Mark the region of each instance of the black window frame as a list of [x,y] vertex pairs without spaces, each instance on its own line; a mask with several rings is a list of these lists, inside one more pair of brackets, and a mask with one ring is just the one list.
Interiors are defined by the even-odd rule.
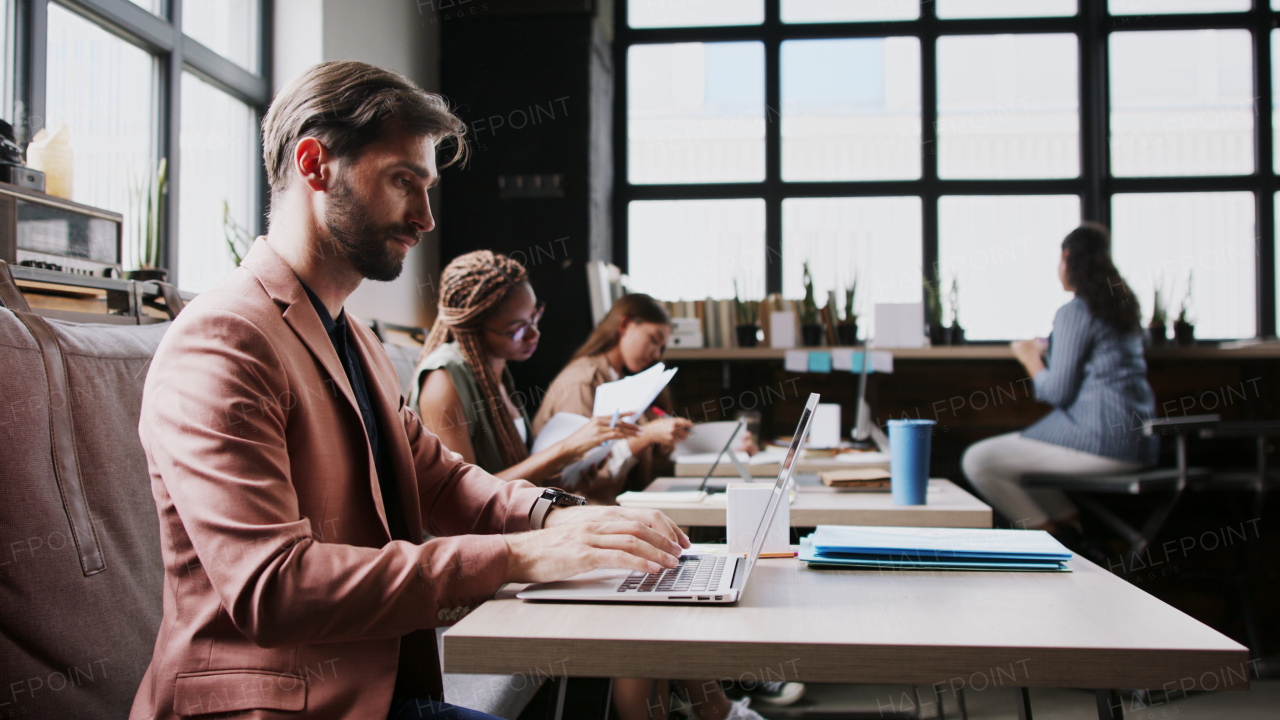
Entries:
[[[1280,25],[1280,11],[1271,11],[1269,0],[1254,0],[1253,9],[1241,12],[1156,15],[1110,15],[1105,0],[1079,0],[1075,17],[938,19],[933,1],[923,0],[918,20],[792,24],[780,21],[780,0],[764,0],[764,21],[761,25],[663,28],[630,28],[627,21],[628,0],[617,0],[615,8],[614,203],[613,262],[627,271],[629,203],[636,200],[666,200],[760,198],[765,201],[766,293],[781,293],[783,284],[782,247],[782,201],[788,198],[914,196],[922,198],[923,268],[925,275],[938,282],[938,199],[944,195],[1076,195],[1081,198],[1082,218],[1110,225],[1111,197],[1120,193],[1247,191],[1254,193],[1256,232],[1256,335],[1276,335],[1275,195],[1280,184],[1273,162],[1271,31]],[[1254,70],[1254,172],[1245,176],[1112,177],[1109,170],[1108,40],[1111,32],[1242,28],[1252,33]],[[1074,33],[1079,43],[1080,176],[1067,179],[939,179],[936,153],[928,151],[937,144],[937,39],[944,35],[1025,34],[1030,33]],[[915,180],[786,182],[781,179],[780,92],[780,46],[786,40],[889,37],[918,36],[921,50],[921,177]],[[628,180],[627,108],[627,55],[632,45],[757,40],[765,45],[765,179],[760,182],[688,184],[631,184]]]
[[[22,147],[45,125],[48,33],[48,7],[53,2],[150,53],[156,60],[154,120],[157,133],[153,139],[156,156],[168,158],[168,176],[160,250],[160,265],[167,268],[169,281],[178,285],[178,242],[182,159],[180,151],[182,77],[185,70],[252,107],[258,124],[271,100],[272,0],[260,0],[258,32],[257,72],[244,68],[182,32],[183,0],[157,0],[162,14],[155,14],[128,0],[15,0],[14,107],[5,111],[14,113],[14,128]],[[258,162],[256,189],[260,210],[251,220],[250,232],[261,234],[269,201],[269,188],[264,167]],[[261,157],[261,136],[255,132],[254,155]]]

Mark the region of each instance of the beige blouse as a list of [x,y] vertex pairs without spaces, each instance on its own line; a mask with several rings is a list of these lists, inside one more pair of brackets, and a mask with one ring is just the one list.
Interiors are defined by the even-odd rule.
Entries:
[[567,412],[589,417],[593,415],[595,389],[600,385],[621,379],[603,355],[585,357],[574,360],[563,369],[552,383],[533,422],[535,437],[557,412]]

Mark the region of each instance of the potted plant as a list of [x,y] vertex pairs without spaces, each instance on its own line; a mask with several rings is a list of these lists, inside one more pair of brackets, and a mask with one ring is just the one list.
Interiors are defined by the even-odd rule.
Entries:
[[923,278],[925,297],[925,319],[927,326],[928,335],[931,345],[938,346],[946,345],[948,340],[948,332],[942,321],[942,309],[939,285],[927,277]]
[[760,301],[744,300],[740,299],[737,280],[735,278],[734,283],[735,294],[734,298],[736,317],[736,335],[737,345],[744,348],[755,347],[758,341],[758,336],[760,328],[758,322]]
[[164,280],[167,275],[166,269],[158,267],[160,238],[163,216],[163,199],[167,191],[167,158],[161,158],[155,177],[148,177],[134,184],[132,191],[132,223],[128,233],[133,255],[133,260],[137,267],[122,273],[127,280]]
[[1154,291],[1152,315],[1148,327],[1150,342],[1153,346],[1164,345],[1168,341],[1167,330],[1167,314],[1162,297],[1162,288],[1158,285]]
[[803,345],[812,347],[821,346],[824,329],[821,323],[818,309],[815,298],[813,282],[808,263],[806,261],[803,265],[803,282],[805,290],[805,295],[800,306],[801,333]]
[[1173,324],[1174,336],[1175,343],[1180,346],[1190,346],[1195,344],[1194,331],[1194,326],[1189,319],[1188,314],[1191,303],[1192,276],[1188,273],[1187,290],[1181,302],[1179,313]]
[[958,319],[958,292],[958,277],[953,276],[948,298],[952,316],[952,321],[948,331],[948,341],[950,345],[963,345],[965,342],[965,335],[963,327],[960,326]]
[[236,266],[239,266],[251,247],[254,239],[248,230],[239,225],[232,216],[228,202],[224,200],[222,204],[222,222],[224,237],[231,255]]
[[843,315],[836,329],[838,341],[841,346],[857,346],[858,328],[858,315],[855,309],[858,280],[855,274],[850,287],[844,289],[844,306]]

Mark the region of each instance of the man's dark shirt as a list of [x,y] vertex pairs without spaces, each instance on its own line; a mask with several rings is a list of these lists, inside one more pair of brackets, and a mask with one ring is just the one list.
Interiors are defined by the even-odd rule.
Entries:
[[299,280],[317,313],[341,361],[359,408],[375,461],[375,469],[392,538],[400,540],[408,540],[407,526],[397,482],[391,467],[390,457],[376,417],[373,411],[364,372],[354,342],[350,339],[344,310],[335,321],[318,297],[306,284]]

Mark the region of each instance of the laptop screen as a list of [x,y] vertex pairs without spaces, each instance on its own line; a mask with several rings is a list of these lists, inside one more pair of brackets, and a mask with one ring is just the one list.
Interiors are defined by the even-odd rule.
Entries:
[[700,490],[704,490],[713,474],[720,461],[725,455],[726,452],[735,452],[730,449],[734,441],[745,425],[745,421],[740,418],[728,439],[705,474],[698,488]]
[[788,493],[789,483],[795,463],[809,432],[812,417],[819,401],[819,394],[811,393],[806,404],[780,470],[771,496],[759,526],[753,538],[751,548],[746,560],[746,564],[740,588],[745,586],[745,582],[761,552],[771,524],[781,502]]

